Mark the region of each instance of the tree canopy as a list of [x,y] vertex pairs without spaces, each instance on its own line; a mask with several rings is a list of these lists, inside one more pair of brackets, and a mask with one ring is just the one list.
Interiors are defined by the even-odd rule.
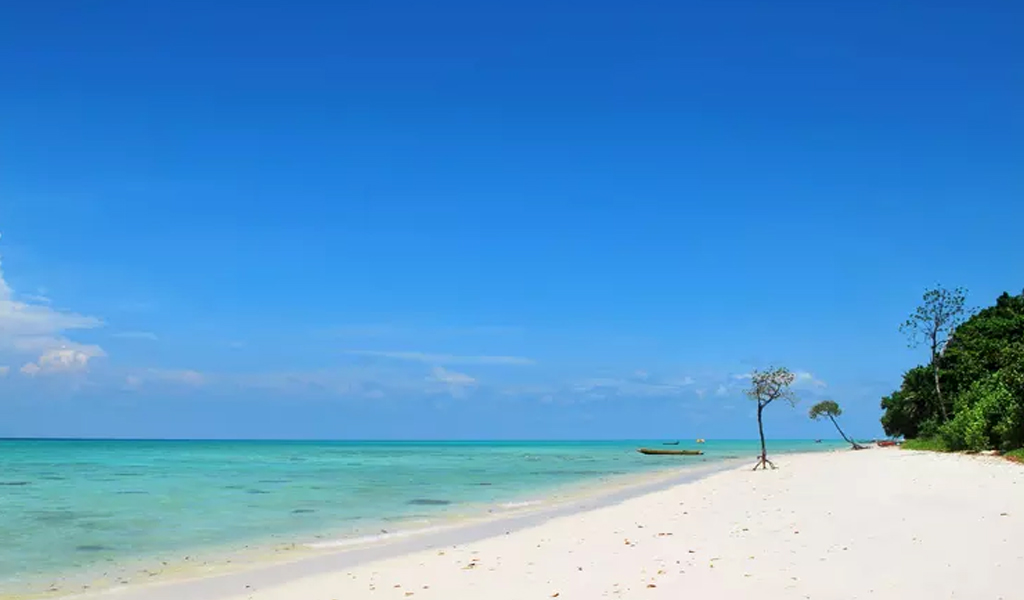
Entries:
[[835,418],[842,414],[842,410],[836,402],[831,400],[824,400],[812,406],[809,412],[809,417],[814,420],[817,420],[824,416],[825,417]]
[[746,393],[749,398],[756,401],[760,410],[779,398],[795,406],[796,396],[790,387],[795,379],[795,375],[785,367],[769,368],[763,371],[754,370],[751,375],[751,383]]
[[[975,450],[995,449],[1005,451],[1024,447],[1024,293],[1014,296],[1004,293],[990,306],[975,314],[951,331],[939,357],[934,355],[931,363],[913,368],[905,373],[900,388],[882,399],[881,406],[884,411],[881,422],[887,435],[907,437],[938,437],[952,450]],[[949,408],[947,416],[942,414],[935,383],[935,372],[941,384],[941,394]]]

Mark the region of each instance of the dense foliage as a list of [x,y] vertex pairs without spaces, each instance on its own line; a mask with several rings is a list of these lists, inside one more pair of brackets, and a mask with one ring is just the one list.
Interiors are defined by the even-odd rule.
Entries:
[[[1013,296],[1003,293],[993,306],[984,309],[956,327],[944,348],[931,364],[913,368],[905,374],[900,388],[882,399],[882,425],[887,434],[893,436],[937,438],[938,442],[952,450],[977,450],[994,449],[1005,451],[1024,447],[1024,294]],[[943,406],[939,404],[933,373],[933,366],[938,366]]]

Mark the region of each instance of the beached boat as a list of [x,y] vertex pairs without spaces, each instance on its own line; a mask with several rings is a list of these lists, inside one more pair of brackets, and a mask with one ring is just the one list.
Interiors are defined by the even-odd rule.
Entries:
[[640,448],[637,451],[646,455],[702,455],[703,451],[699,450],[677,449],[662,449]]
[[877,442],[877,447],[890,447],[897,446],[901,443],[891,440],[881,440]]

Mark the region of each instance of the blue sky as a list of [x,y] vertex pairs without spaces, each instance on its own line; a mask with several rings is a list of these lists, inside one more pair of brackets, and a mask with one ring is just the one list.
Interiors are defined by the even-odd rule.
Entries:
[[1022,7],[1006,2],[675,2],[363,3],[157,1],[67,3],[59,12],[36,2],[0,8],[0,257],[0,435],[169,437],[522,438],[754,437],[756,430],[742,375],[776,363],[798,371],[798,408],[771,407],[767,431],[779,437],[828,437],[829,427],[806,420],[808,405],[825,396],[841,402],[851,434],[877,436],[878,402],[924,354],[907,349],[896,328],[929,284],[966,285],[975,305],[1024,288],[1024,80],[1020,76]]

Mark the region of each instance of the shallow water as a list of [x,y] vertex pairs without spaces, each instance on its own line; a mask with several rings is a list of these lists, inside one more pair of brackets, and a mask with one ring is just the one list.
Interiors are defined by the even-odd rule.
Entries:
[[[481,442],[44,441],[0,440],[0,590],[15,591],[41,574],[55,574],[100,567],[122,561],[173,556],[203,549],[308,540],[323,532],[361,534],[417,520],[424,522],[489,506],[516,506],[565,486],[624,475],[756,454],[757,444],[751,441],[711,441],[700,446],[707,454],[702,457],[649,457],[634,452],[641,442]],[[804,441],[772,441],[772,452],[834,449],[835,444]]]

